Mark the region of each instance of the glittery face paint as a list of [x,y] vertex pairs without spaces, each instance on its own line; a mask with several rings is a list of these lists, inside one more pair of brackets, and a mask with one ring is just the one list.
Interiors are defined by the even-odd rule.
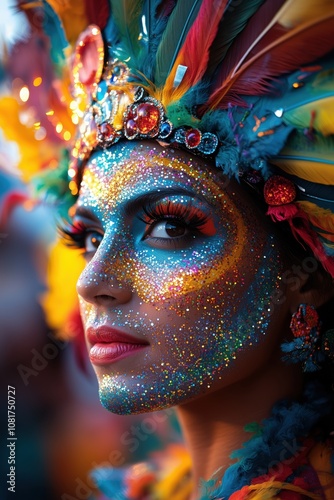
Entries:
[[79,280],[78,287],[85,330],[107,325],[132,335],[148,344],[145,348],[109,364],[94,366],[99,382],[101,403],[112,412],[123,414],[150,411],[178,404],[217,388],[228,373],[236,369],[238,358],[264,341],[270,321],[270,298],[279,285],[281,268],[280,251],[273,236],[264,229],[248,203],[233,189],[233,182],[224,184],[221,174],[197,159],[176,151],[146,142],[127,143],[94,155],[85,169],[74,221],[84,227],[87,256],[87,265]]

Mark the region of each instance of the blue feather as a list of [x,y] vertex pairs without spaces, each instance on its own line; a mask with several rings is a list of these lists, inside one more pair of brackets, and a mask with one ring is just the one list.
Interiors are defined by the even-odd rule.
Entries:
[[166,15],[163,9],[166,2],[163,0],[146,0],[143,10],[143,23],[145,23],[146,32],[143,28],[143,52],[141,57],[139,70],[144,72],[148,80],[153,80],[155,66],[156,54],[169,18],[171,12],[175,6],[176,0],[172,1]]
[[263,464],[268,467],[272,464],[281,462],[282,453],[284,449],[284,457],[289,458],[295,451],[295,444],[301,444],[300,440],[307,436],[322,416],[330,414],[333,403],[319,384],[313,383],[308,385],[305,391],[305,404],[297,402],[291,403],[285,401],[277,403],[273,409],[271,416],[263,421],[262,433],[256,435],[247,442],[243,448],[233,453],[230,458],[237,458],[239,461],[227,469],[220,486],[212,494],[211,498],[229,498],[233,492],[250,483],[252,479],[268,472]]
[[45,12],[43,19],[43,30],[48,36],[50,40],[50,53],[52,60],[56,67],[61,67],[65,65],[66,59],[64,53],[65,49],[68,47],[68,43],[65,37],[65,34],[63,29],[59,18],[50,5],[44,0],[43,3],[43,8]]

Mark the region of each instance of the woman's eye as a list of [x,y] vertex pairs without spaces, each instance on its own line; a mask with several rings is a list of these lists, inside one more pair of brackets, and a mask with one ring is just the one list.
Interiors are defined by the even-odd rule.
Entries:
[[179,250],[188,248],[197,243],[196,240],[213,236],[216,234],[216,230],[213,217],[199,207],[196,207],[191,204],[178,203],[168,200],[165,202],[143,207],[143,214],[138,215],[138,219],[146,224],[144,234],[140,240],[146,240],[146,244],[153,248],[165,250]]
[[187,224],[180,222],[182,221],[170,220],[165,220],[151,224],[151,228],[145,237],[154,238],[166,239],[175,238],[180,238],[188,234]]
[[89,232],[87,231],[85,238],[84,245],[86,253],[95,252],[99,246],[103,238],[103,235],[95,231],[91,231]]

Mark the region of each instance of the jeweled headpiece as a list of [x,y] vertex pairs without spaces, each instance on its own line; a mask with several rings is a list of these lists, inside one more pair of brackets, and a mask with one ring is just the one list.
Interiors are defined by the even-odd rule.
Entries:
[[[264,186],[263,196],[269,207],[268,212],[274,220],[287,220],[295,237],[310,247],[326,269],[334,276],[334,73],[333,49],[334,3],[330,0],[257,0],[253,1],[207,0],[101,0],[93,5],[87,0],[79,24],[84,29],[73,51],[71,71],[78,125],[69,171],[71,192],[77,194],[81,168],[94,150],[108,148],[120,140],[153,139],[163,144],[179,147],[208,158],[227,175],[241,178],[251,185]],[[69,41],[74,41],[73,15],[79,4],[74,0],[64,3],[48,0],[60,18]],[[24,2],[25,8],[32,3]]]

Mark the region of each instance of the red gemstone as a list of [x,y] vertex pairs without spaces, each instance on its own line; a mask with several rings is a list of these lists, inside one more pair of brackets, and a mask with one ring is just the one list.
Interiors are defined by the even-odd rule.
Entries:
[[308,337],[312,330],[319,326],[319,316],[316,310],[310,306],[306,304],[305,309],[297,311],[293,316],[290,324],[290,328],[293,333],[294,337],[301,337],[305,336]]
[[146,134],[150,132],[156,128],[159,122],[160,115],[159,110],[156,106],[150,103],[143,103],[138,105],[137,112],[137,123],[140,134]]
[[136,120],[137,118],[137,106],[134,108],[130,108],[130,109],[127,114],[126,118],[129,120]]
[[191,129],[187,131],[185,135],[185,143],[187,147],[191,148],[195,148],[200,144],[201,140],[201,134],[199,130],[195,129]]
[[296,190],[295,186],[292,181],[281,176],[275,175],[267,180],[264,186],[264,197],[267,204],[273,206],[278,206],[288,204],[293,202],[296,196]]
[[102,137],[103,135],[103,138],[107,139],[113,136],[114,134],[114,130],[112,126],[108,123],[102,123],[99,127],[99,132]]
[[133,119],[129,119],[125,124],[125,129],[126,135],[128,138],[132,138],[133,137],[137,134],[138,130],[137,124],[136,123]]

